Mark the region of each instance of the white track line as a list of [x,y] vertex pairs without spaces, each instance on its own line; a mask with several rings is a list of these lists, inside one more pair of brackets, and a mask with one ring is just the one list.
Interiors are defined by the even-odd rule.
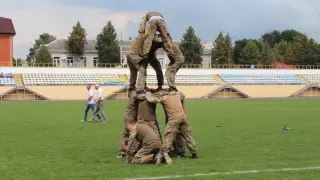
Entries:
[[312,167],[294,168],[288,168],[276,169],[258,170],[239,171],[225,172],[206,173],[195,174],[187,175],[182,175],[164,176],[154,177],[136,178],[129,178],[123,180],[152,180],[165,179],[184,178],[193,177],[204,176],[223,175],[243,174],[255,173],[268,172],[272,172],[291,171],[296,171],[311,170],[320,169],[320,166],[315,166],[317,167]]

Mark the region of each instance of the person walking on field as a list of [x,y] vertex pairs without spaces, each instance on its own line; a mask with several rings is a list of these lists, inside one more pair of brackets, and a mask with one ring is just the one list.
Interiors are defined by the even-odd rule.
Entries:
[[[82,122],[87,122],[87,116],[90,109],[94,112],[94,93],[92,88],[91,85],[87,85],[86,87],[88,91],[88,97],[86,101],[86,107],[84,115],[84,120],[83,118]],[[101,118],[99,114],[97,114],[97,117],[100,121],[101,119]]]
[[99,112],[100,112],[103,118],[103,123],[106,123],[108,121],[106,115],[105,111],[104,110],[104,104],[103,106],[104,96],[103,91],[99,84],[95,84],[95,88],[97,91],[98,92],[97,97],[95,100],[94,116],[88,121],[91,122],[96,118],[94,117],[97,117]]

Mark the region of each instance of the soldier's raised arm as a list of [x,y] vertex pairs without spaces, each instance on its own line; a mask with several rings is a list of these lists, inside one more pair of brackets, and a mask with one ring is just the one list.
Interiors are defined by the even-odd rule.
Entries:
[[163,101],[163,97],[161,96],[162,97],[157,97],[153,95],[151,94],[153,93],[147,92],[145,96],[147,101],[150,103],[161,103]]
[[181,92],[179,92],[181,100],[181,103],[185,113],[187,115],[186,107],[185,102],[185,95]]

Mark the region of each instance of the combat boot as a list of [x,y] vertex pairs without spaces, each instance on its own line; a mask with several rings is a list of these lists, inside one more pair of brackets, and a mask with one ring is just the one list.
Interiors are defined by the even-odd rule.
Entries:
[[170,165],[172,164],[172,160],[168,154],[167,153],[163,153],[163,155],[165,159],[167,164]]
[[197,153],[193,153],[191,158],[193,159],[197,159],[198,157]]
[[161,164],[163,156],[160,152],[158,155],[158,157],[156,163],[157,165]]

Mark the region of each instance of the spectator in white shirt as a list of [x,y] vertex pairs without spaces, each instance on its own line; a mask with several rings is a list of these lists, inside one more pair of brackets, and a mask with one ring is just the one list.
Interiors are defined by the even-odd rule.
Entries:
[[95,119],[95,116],[96,118],[98,116],[99,110],[103,118],[103,121],[104,123],[108,121],[106,116],[106,112],[105,114],[103,103],[104,97],[103,91],[99,84],[96,84],[95,87],[96,91],[97,89],[98,94],[97,99],[96,97],[95,101],[94,116],[88,121],[91,122]]
[[[91,85],[87,85],[86,87],[88,91],[88,97],[85,103],[86,103],[86,107],[84,117],[85,118],[81,121],[86,122],[87,120],[88,111],[91,109],[93,112],[94,110],[94,93],[92,88]],[[101,118],[99,114],[97,114],[98,119],[101,120]]]

